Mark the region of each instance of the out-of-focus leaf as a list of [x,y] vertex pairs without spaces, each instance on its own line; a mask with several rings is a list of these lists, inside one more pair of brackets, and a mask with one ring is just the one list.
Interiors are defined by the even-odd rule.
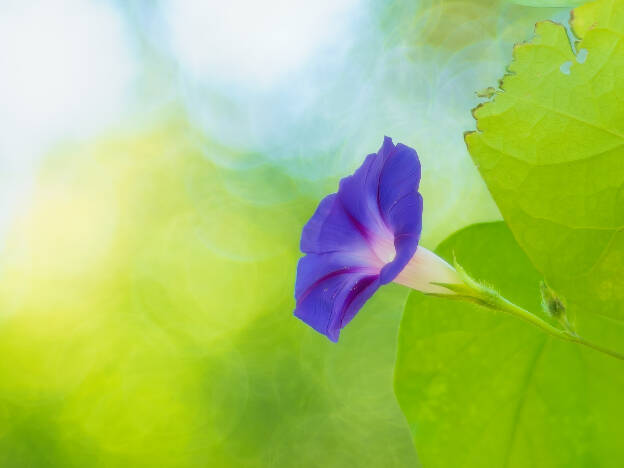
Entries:
[[495,98],[474,110],[478,131],[466,134],[468,148],[500,210],[522,248],[555,291],[567,300],[571,314],[576,316],[578,330],[585,336],[615,349],[624,350],[624,42],[624,0],[598,0],[573,10],[572,29],[579,39],[572,48],[564,26],[551,22],[538,23],[534,40],[515,47],[513,61]]
[[407,291],[390,287],[371,301],[346,332],[339,348],[292,316],[294,283],[301,227],[311,215],[318,200],[302,195],[301,183],[273,165],[225,165],[228,154],[223,148],[210,148],[216,158],[206,158],[183,123],[63,149],[41,169],[32,198],[8,232],[0,268],[0,467],[245,467],[403,467],[417,464],[409,433],[392,392],[395,336]]
[[[400,329],[398,358],[395,373],[395,392],[409,423],[419,457],[425,467],[587,467],[591,466],[620,467],[624,451],[619,432],[624,415],[624,363],[612,358],[551,337],[516,318],[481,308],[475,305],[411,293]],[[438,253],[450,260],[454,255],[473,277],[485,280],[513,301],[532,311],[540,311],[539,286],[540,276],[503,222],[471,226],[453,235],[438,248]]]

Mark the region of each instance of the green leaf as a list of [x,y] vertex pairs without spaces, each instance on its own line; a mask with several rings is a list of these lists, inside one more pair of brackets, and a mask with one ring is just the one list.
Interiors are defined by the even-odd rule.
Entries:
[[580,5],[586,0],[507,0],[507,2],[519,5],[535,7],[570,7]]
[[624,350],[624,43],[624,0],[599,0],[573,10],[572,28],[578,39],[573,48],[563,25],[550,22],[537,23],[534,40],[514,47],[514,59],[493,100],[474,110],[478,131],[466,134],[467,146],[503,216],[521,246],[555,292],[566,300],[571,315],[576,317],[577,329],[581,335],[620,351]]
[[[425,468],[436,467],[619,467],[624,457],[620,431],[624,417],[624,363],[588,349],[552,338],[518,319],[467,303],[426,296],[413,292],[408,300],[400,330],[398,355],[395,373],[395,393],[408,421],[418,454]],[[486,281],[512,301],[534,312],[540,312],[540,275],[523,252],[504,223],[499,222],[470,226],[447,239],[436,251],[450,261],[454,256],[472,277]]]

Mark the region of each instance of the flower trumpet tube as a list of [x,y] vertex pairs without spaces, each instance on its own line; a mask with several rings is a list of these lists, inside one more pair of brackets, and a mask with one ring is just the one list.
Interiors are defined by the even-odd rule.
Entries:
[[464,282],[461,277],[454,267],[450,266],[447,262],[432,252],[422,246],[418,246],[416,252],[404,268],[393,281],[396,283],[424,293],[446,295],[455,293],[442,284],[460,284]]

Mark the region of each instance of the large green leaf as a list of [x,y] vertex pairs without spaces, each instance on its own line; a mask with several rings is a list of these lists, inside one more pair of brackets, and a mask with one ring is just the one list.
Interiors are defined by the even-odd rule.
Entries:
[[572,28],[578,39],[572,48],[564,26],[550,22],[537,23],[535,39],[515,48],[513,61],[494,99],[474,110],[478,131],[465,135],[468,148],[512,232],[533,263],[556,291],[566,299],[571,313],[577,317],[578,329],[589,338],[624,351],[624,40],[624,0],[601,0],[576,8],[573,13]]
[[506,0],[507,2],[519,5],[535,7],[567,7],[576,6],[582,4],[584,0]]
[[[552,338],[520,320],[467,303],[447,300],[411,293],[400,329],[398,358],[395,373],[395,392],[408,421],[423,467],[620,467],[624,458],[624,446],[621,442],[621,429],[624,416],[624,363],[591,350]],[[450,237],[438,249],[438,253],[449,259],[454,255],[472,276],[486,280],[513,301],[531,310],[539,310],[539,283],[541,276],[518,245],[503,222],[470,226]]]

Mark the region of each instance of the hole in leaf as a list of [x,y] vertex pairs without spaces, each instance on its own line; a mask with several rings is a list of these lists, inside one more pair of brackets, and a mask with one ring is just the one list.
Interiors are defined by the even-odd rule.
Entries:
[[566,61],[560,66],[560,70],[563,74],[570,75],[570,68],[572,64],[572,61]]
[[580,64],[584,63],[586,61],[588,54],[588,50],[583,48],[578,53],[576,57],[577,62]]

